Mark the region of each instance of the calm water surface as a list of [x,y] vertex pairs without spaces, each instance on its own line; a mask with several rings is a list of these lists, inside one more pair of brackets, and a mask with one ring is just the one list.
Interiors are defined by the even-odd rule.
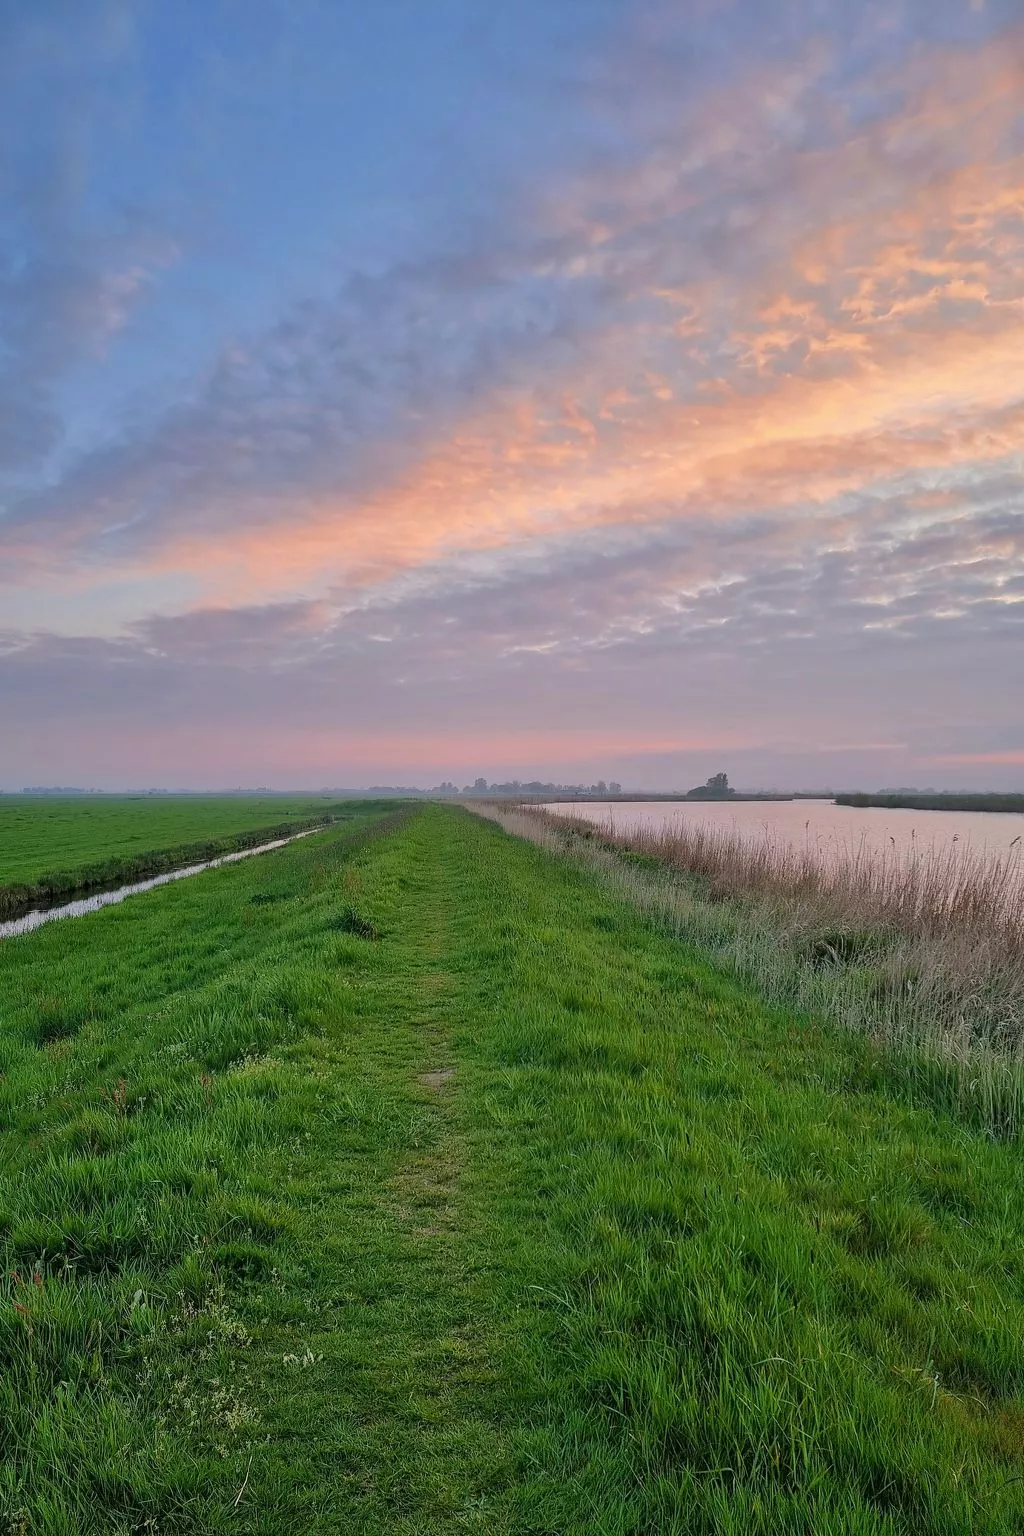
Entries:
[[1024,813],[929,811],[838,806],[826,800],[804,800],[788,802],[596,802],[553,804],[546,808],[558,813],[575,815],[596,823],[622,828],[640,825],[670,828],[685,823],[711,823],[759,840],[766,836],[795,845],[819,847],[825,856],[860,849],[940,850],[954,843],[960,851],[965,845],[978,854],[999,855],[1019,853],[1024,839]]

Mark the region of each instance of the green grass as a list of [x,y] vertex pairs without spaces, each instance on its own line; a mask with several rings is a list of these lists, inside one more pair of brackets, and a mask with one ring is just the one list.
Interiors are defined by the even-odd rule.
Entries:
[[875,852],[865,847],[835,860],[776,841],[754,840],[715,826],[609,828],[530,807],[479,805],[475,812],[581,868],[663,929],[778,1006],[865,1034],[903,1055],[903,1076],[932,1097],[940,1091],[961,1117],[969,1117],[992,1135],[1024,1140],[1024,867],[1015,856],[988,858],[957,850]]
[[198,842],[314,817],[334,802],[325,797],[245,796],[115,796],[64,797],[56,796],[0,796],[0,884],[31,883],[52,868],[69,869],[114,858],[131,857],[165,847]]
[[286,835],[324,820],[368,815],[383,808],[386,802],[362,801],[340,802],[324,797],[154,797],[142,795],[131,797],[0,796],[0,918],[91,889],[114,886],[259,842]]
[[645,1532],[1012,1533],[1024,1524],[1020,1153],[909,1097],[898,1066],[861,1039],[773,1009],[644,921],[588,875],[457,810],[425,807],[378,836],[347,827],[0,946],[0,1207],[6,1292],[0,1303],[0,1508],[14,1532],[406,1533],[470,1531],[625,1536]]

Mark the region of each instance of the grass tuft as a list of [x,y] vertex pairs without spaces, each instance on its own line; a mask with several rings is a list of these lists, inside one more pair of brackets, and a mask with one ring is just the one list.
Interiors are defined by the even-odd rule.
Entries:
[[377,941],[381,936],[377,925],[359,913],[354,906],[348,905],[336,918],[333,926],[339,931],[369,941]]

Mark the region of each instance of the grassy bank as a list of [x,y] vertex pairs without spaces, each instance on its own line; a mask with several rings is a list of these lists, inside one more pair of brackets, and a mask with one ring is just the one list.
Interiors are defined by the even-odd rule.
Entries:
[[998,1135],[1016,1137],[1024,1126],[1024,864],[1017,849],[1002,857],[977,855],[966,849],[857,850],[830,856],[768,838],[754,840],[716,825],[601,827],[533,809],[494,807],[489,810],[505,827],[579,863],[667,930],[695,945],[774,1001],[863,1032],[889,1049],[902,1052],[927,1093],[943,1092],[959,1111]]
[[0,1304],[0,1508],[18,1532],[491,1532],[615,1536],[640,1533],[1012,1533],[1024,1522],[1020,1155],[910,1091],[899,1064],[859,1036],[773,1008],[647,920],[586,870],[457,810],[427,806],[378,837],[336,829],[276,853],[0,946],[3,1122],[0,1175],[5,1293]]
[[309,797],[290,801],[274,797],[88,798],[49,797],[0,799],[0,920],[17,916],[35,906],[52,904],[91,891],[128,883],[302,831],[332,820],[381,812],[385,802],[337,802]]

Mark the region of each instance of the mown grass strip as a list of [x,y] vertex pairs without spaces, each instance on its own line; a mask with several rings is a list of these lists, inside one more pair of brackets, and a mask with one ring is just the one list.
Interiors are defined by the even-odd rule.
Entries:
[[1012,1533],[1024,1522],[1020,1156],[933,1108],[909,1105],[893,1064],[860,1039],[767,1007],[577,870],[453,809],[429,808],[352,854],[336,832],[90,919],[75,944],[45,930],[0,952],[5,1045],[4,1238],[9,1294],[0,1311],[6,1394],[0,1414],[0,1505],[32,1531],[491,1532],[615,1536],[644,1532]]

